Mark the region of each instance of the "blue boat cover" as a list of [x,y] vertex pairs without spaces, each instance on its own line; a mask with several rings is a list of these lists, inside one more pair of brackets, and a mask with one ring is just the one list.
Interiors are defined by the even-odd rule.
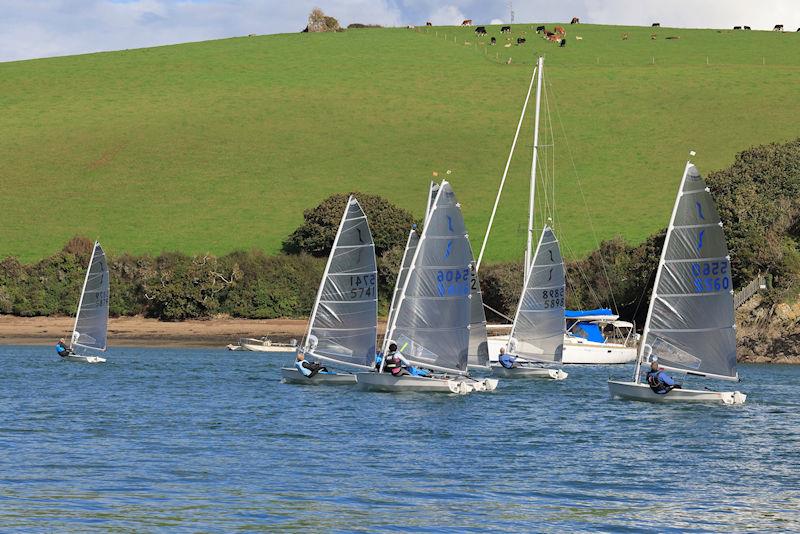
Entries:
[[594,323],[580,321],[571,330],[574,335],[588,340],[594,342],[603,343],[606,341],[598,325]]
[[565,318],[577,318],[589,316],[607,315],[608,316],[615,315],[611,309],[605,308],[600,309],[588,310],[565,310]]

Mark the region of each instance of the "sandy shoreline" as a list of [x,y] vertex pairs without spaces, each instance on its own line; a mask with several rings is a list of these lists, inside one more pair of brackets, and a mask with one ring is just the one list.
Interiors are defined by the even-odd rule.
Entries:
[[[178,322],[166,322],[138,317],[124,317],[109,319],[109,346],[147,346],[152,347],[171,346],[224,347],[228,344],[236,342],[240,337],[257,337],[268,336],[275,341],[287,341],[292,338],[300,340],[307,330],[307,320],[300,319],[249,320],[245,319],[219,318]],[[19,317],[7,315],[0,315],[0,344],[24,344],[45,345],[54,344],[61,337],[68,338],[72,330],[74,317]]]

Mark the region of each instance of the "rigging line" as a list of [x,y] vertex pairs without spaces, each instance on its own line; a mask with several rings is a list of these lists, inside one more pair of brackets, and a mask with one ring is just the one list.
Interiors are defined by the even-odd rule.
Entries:
[[503,318],[513,323],[514,319],[508,316],[497,310],[485,303],[483,303],[484,308],[485,308],[493,312],[502,318]]
[[576,167],[567,135],[561,117],[559,108],[556,100],[554,97],[554,105],[567,149],[569,157],[578,186],[584,206],[588,215],[589,223],[595,243],[598,250],[605,279],[609,289],[615,311],[617,311],[618,307],[606,265],[605,259],[601,249],[593,222],[591,212],[588,205]]
[[[590,296],[593,298],[597,307],[601,307],[601,302],[599,297],[590,284],[585,272],[580,265],[580,260],[575,260],[574,264],[589,291]],[[567,248],[569,254],[574,257],[574,253],[567,243],[564,243],[565,248]],[[565,266],[565,272],[566,270],[566,264]]]

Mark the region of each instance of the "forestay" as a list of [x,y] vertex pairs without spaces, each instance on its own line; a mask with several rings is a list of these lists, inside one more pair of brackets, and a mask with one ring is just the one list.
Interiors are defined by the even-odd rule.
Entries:
[[105,351],[107,347],[107,332],[109,301],[109,272],[104,252],[99,242],[95,242],[91,258],[80,299],[71,341],[71,345],[96,350]]
[[356,199],[350,196],[336,235],[312,313],[307,337],[304,344],[307,351],[319,358],[350,366],[371,369],[374,363],[377,329],[377,270],[373,239],[364,212]]
[[558,241],[550,226],[544,226],[519,303],[510,336],[509,351],[526,359],[546,362],[561,361],[564,333],[565,279],[563,262]]
[[415,365],[441,370],[462,373],[466,372],[469,343],[470,305],[470,266],[472,255],[460,207],[449,183],[443,180],[422,233],[402,290],[396,314],[390,327],[388,338],[396,340],[402,353]]
[[642,347],[649,346],[663,367],[679,370],[736,379],[736,343],[730,259],[721,222],[713,199],[695,165],[687,164],[666,237],[659,265],[649,311],[643,334]]

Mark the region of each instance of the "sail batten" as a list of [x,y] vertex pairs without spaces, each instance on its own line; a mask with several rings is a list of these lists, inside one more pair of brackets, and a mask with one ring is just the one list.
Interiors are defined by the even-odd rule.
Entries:
[[374,243],[365,214],[357,200],[352,195],[348,200],[328,259],[309,322],[309,328],[304,345],[305,352],[312,356],[317,356],[329,362],[362,369],[371,367],[374,363],[377,329],[377,265],[374,250]]
[[683,176],[662,251],[641,343],[642,349],[649,347],[651,353],[664,368],[712,377],[734,379],[736,375],[736,343],[730,258],[721,222],[713,199],[704,181],[695,166],[688,162]]
[[561,360],[564,339],[565,277],[563,262],[558,241],[553,231],[549,226],[544,226],[529,271],[526,275],[524,288],[520,298],[510,336],[509,351],[517,354],[525,359],[547,362],[557,362]]
[[107,332],[109,301],[109,272],[104,252],[99,242],[95,242],[80,299],[71,341],[71,345],[94,350],[105,351],[107,347]]
[[467,368],[471,320],[470,293],[472,252],[466,232],[460,206],[449,183],[444,180],[436,192],[415,250],[399,296],[396,310],[389,325],[387,339],[393,339],[408,360],[429,368],[448,372],[465,373]]

